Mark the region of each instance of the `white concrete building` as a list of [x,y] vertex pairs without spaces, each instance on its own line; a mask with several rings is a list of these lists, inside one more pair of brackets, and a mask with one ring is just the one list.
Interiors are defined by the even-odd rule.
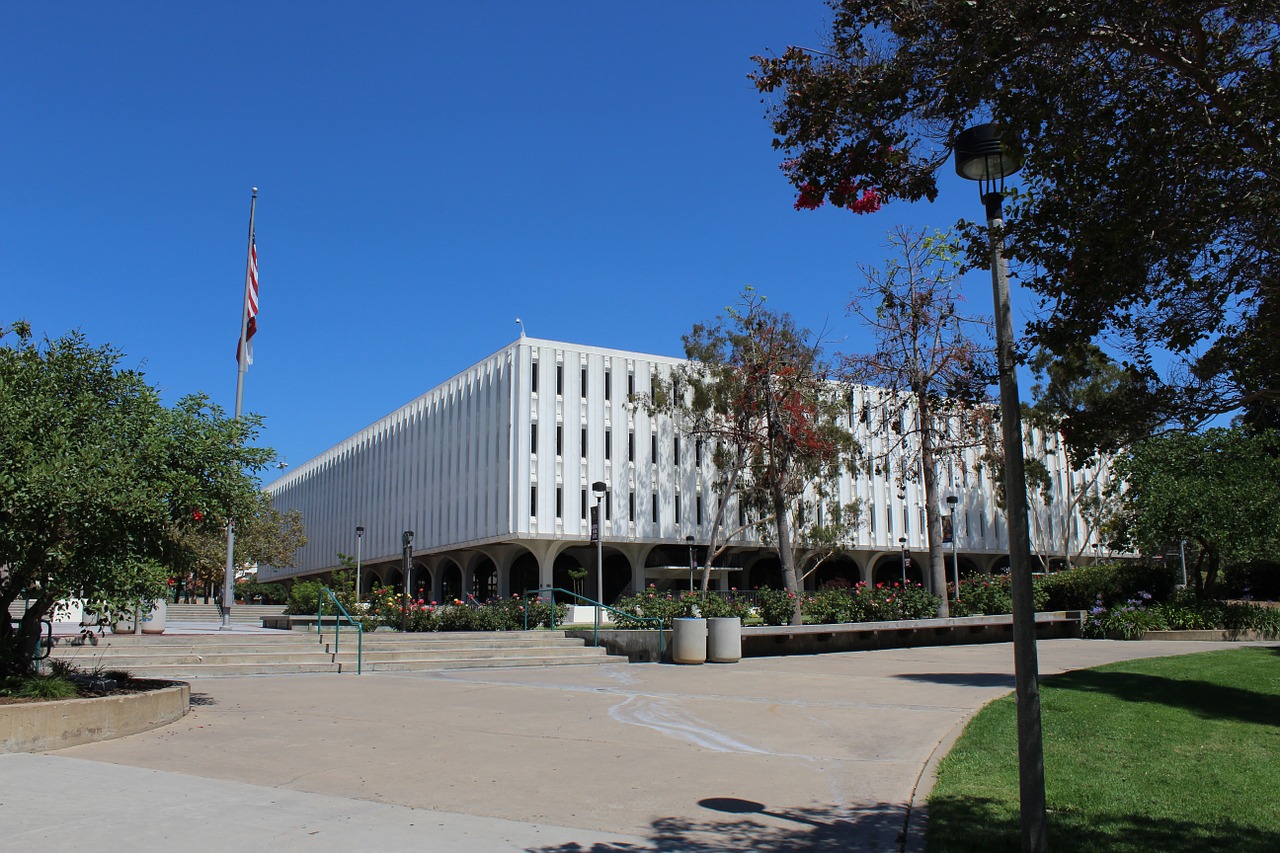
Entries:
[[[607,489],[603,505],[604,601],[653,583],[683,587],[688,583],[690,535],[700,561],[716,508],[710,454],[700,441],[680,434],[670,419],[628,404],[632,394],[649,392],[655,377],[667,377],[680,359],[522,337],[267,486],[279,510],[300,509],[309,539],[293,569],[260,568],[260,582],[317,575],[340,568],[338,553],[357,554],[356,526],[361,526],[362,586],[402,585],[402,531],[413,531],[411,588],[432,601],[472,595],[483,598],[552,585],[569,588],[568,570],[580,566],[590,569],[584,594],[595,598],[596,546],[590,542],[589,506],[595,503],[591,484],[602,480]],[[905,489],[864,469],[840,482],[842,504],[858,497],[864,508],[863,521],[846,555],[824,562],[806,584],[813,587],[838,575],[854,582],[899,579],[902,569],[901,536],[912,555],[910,575],[921,581],[927,555],[922,486],[916,482]],[[949,482],[943,471],[943,493],[958,496],[955,526],[961,573],[990,570],[1007,560],[1004,519],[992,497],[992,483],[975,461]],[[720,588],[780,587],[777,553],[749,539],[735,540],[713,582]],[[1043,550],[1063,554],[1062,531],[1072,530],[1073,551],[1081,551],[1082,521],[1074,512],[1069,522],[1060,501],[1038,520]],[[1068,472],[1060,446],[1047,457],[1056,490],[1084,487],[1081,475]],[[875,436],[858,435],[863,444],[875,444]]]

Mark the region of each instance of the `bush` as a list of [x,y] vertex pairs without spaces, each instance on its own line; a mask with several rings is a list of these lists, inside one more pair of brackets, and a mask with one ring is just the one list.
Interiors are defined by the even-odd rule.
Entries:
[[795,594],[784,590],[774,590],[767,588],[762,588],[757,591],[756,602],[757,612],[764,624],[774,626],[790,624],[794,612]]
[[1200,630],[1257,631],[1272,639],[1280,637],[1280,610],[1246,603],[1228,604],[1222,602],[1198,600],[1189,592],[1175,594],[1168,602],[1155,602],[1150,594],[1142,592],[1119,605],[1107,608],[1100,598],[1085,619],[1084,630],[1085,637],[1119,637],[1125,639],[1136,639],[1147,631],[1166,630]]
[[[674,619],[692,616],[698,601],[696,596],[686,593],[678,597],[670,593],[660,592],[651,584],[645,592],[621,598],[613,605],[617,612],[613,614],[615,627],[625,629],[657,628],[655,624],[647,619],[659,619],[663,628],[671,628]],[[640,618],[631,619],[632,614]]]
[[1115,563],[1093,566],[1082,566],[1044,576],[1037,580],[1037,585],[1045,594],[1044,610],[1088,610],[1095,607],[1100,597],[1105,607],[1126,602],[1144,591],[1156,601],[1166,600],[1173,591],[1174,579],[1174,567],[1166,564],[1126,563]]
[[295,582],[290,590],[285,610],[285,614],[298,615],[316,614],[319,600],[326,586],[322,581],[304,580]]
[[[1010,614],[1012,610],[1011,578],[1007,575],[993,575],[962,580],[959,600],[951,600],[949,613],[954,617],[969,616]],[[1038,611],[1046,610],[1050,595],[1038,582],[1033,585],[1033,608]]]

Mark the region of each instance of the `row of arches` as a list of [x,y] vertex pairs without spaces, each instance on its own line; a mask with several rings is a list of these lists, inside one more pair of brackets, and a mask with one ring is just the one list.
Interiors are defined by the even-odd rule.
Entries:
[[[682,546],[638,546],[630,544],[604,547],[600,578],[604,590],[598,588],[595,547],[581,544],[550,548],[544,546],[561,543],[533,543],[529,547],[505,543],[476,549],[415,557],[409,582],[410,592],[427,603],[467,600],[485,601],[552,586],[611,604],[621,596],[654,585],[660,589],[681,590],[700,584],[700,572],[690,573],[688,550]],[[804,589],[819,589],[829,586],[851,586],[861,582],[876,584],[902,582],[928,585],[925,555],[912,555],[904,567],[900,551],[836,556],[825,560],[801,559]],[[713,589],[783,588],[782,567],[776,553],[756,549],[727,554],[712,574]],[[402,592],[406,586],[401,563],[382,561],[362,566],[360,583],[362,596],[384,586]],[[955,562],[962,578],[1008,570],[1008,557],[958,556],[946,555],[947,579],[953,578]],[[703,556],[695,550],[695,563]]]

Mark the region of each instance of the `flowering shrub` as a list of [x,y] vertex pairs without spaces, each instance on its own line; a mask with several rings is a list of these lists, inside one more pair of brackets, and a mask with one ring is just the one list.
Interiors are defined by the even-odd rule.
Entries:
[[1136,639],[1147,631],[1166,630],[1255,630],[1270,638],[1280,637],[1280,610],[1247,603],[1227,603],[1209,600],[1197,600],[1191,592],[1176,593],[1168,602],[1155,602],[1150,594],[1142,592],[1122,604],[1108,608],[1100,595],[1086,617],[1083,630],[1086,637],[1119,637],[1125,639]]
[[1038,579],[1036,585],[1047,594],[1045,610],[1087,610],[1094,606],[1100,595],[1107,607],[1129,600],[1142,591],[1150,592],[1155,600],[1164,600],[1173,589],[1173,566],[1128,563],[1091,566],[1081,566],[1047,575]]
[[[433,601],[411,599],[405,608],[403,594],[391,588],[382,587],[372,590],[362,620],[366,631],[380,626],[412,632],[447,631],[499,631],[522,630],[525,625],[525,610],[528,609],[528,625],[530,629],[550,626],[552,604],[545,598],[525,599],[517,595],[476,606],[468,606],[456,599],[444,604]],[[569,612],[567,605],[557,603],[556,608],[556,623],[561,624]]]
[[[1008,614],[1012,612],[1011,578],[1006,575],[1000,575],[965,579],[961,580],[959,601],[953,600],[950,605],[950,616],[964,616],[993,615]],[[1049,599],[1049,593],[1036,583],[1033,587],[1033,606],[1038,612],[1045,609]],[[949,594],[955,586],[948,584]]]

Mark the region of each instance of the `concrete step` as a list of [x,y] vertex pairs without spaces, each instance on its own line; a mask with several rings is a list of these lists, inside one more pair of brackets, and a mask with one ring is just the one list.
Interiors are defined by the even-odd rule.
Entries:
[[[89,670],[125,670],[135,675],[166,678],[305,672],[355,671],[357,667],[357,636],[344,632],[335,655],[331,635],[324,638],[310,632],[281,632],[277,633],[229,635],[118,635],[58,637],[53,655]],[[614,663],[626,660],[558,632],[543,632],[417,634],[373,633],[365,636],[363,648],[365,670],[421,671],[453,668]]]

